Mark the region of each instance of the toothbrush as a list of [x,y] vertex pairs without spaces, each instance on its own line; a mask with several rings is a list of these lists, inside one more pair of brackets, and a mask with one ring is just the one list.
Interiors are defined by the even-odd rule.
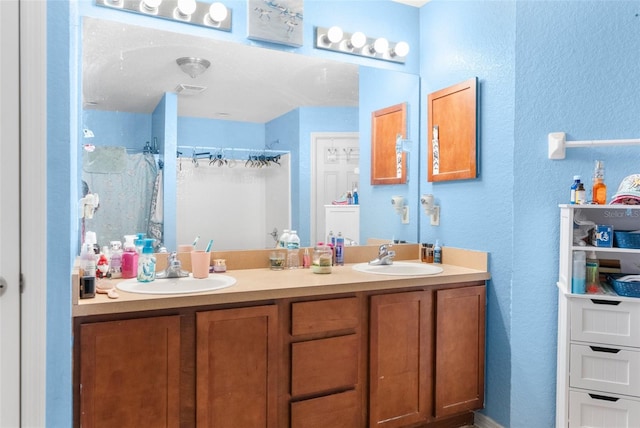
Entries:
[[210,252],[211,246],[212,248],[213,240],[212,238],[208,243],[208,244],[206,248],[205,252]]
[[193,244],[194,250],[200,237],[198,234],[194,240],[192,246]]

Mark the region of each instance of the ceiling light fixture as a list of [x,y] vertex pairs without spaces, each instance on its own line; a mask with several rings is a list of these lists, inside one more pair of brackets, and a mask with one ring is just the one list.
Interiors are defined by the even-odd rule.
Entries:
[[232,11],[223,4],[223,2],[217,1],[210,3],[211,0],[204,1],[192,0],[95,0],[96,6],[106,7],[114,10],[118,10],[180,22],[223,31],[231,31],[232,17]]
[[334,26],[329,28],[323,27],[316,27],[316,33],[315,48],[350,54],[375,59],[390,61],[400,63],[404,63],[409,52],[409,45],[406,41],[392,42],[383,37],[376,38],[368,37],[362,32],[347,33],[342,31],[340,27]]
[[205,23],[209,25],[215,26],[219,26],[223,22],[225,21],[229,13],[227,8],[222,3],[218,2],[213,2],[208,9],[208,13],[205,18]]
[[176,62],[184,72],[193,78],[197,77],[201,74],[210,66],[210,62],[205,59],[193,57],[181,57],[176,60]]

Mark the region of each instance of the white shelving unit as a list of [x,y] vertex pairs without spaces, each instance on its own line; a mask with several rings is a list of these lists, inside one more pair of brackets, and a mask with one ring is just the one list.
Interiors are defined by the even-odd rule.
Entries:
[[640,250],[577,245],[573,243],[574,220],[577,216],[582,219],[613,226],[613,230],[640,230],[640,207],[621,205],[560,205],[560,231],[558,297],[558,332],[556,410],[556,427],[640,428],[640,298],[598,294],[571,294],[572,258],[574,251],[595,251],[599,259],[619,259],[622,265],[630,267],[640,272]]

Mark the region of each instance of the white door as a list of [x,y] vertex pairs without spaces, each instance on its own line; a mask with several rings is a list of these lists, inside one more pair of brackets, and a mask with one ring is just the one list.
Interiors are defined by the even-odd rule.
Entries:
[[325,225],[325,214],[324,205],[331,204],[333,200],[337,200],[343,194],[352,190],[358,186],[359,172],[359,133],[347,132],[335,132],[331,133],[311,133],[312,171],[311,188],[311,229],[312,245],[316,242],[323,242],[327,239],[324,235]]
[[0,1],[0,187],[0,288],[0,346],[0,427],[20,427],[20,272],[19,169],[20,134],[19,109],[19,10],[17,1]]

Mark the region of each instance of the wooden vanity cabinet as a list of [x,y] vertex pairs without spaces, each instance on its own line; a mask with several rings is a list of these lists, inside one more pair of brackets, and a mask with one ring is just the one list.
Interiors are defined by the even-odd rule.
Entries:
[[435,373],[434,378],[435,402],[434,417],[439,418],[483,408],[484,402],[485,321],[486,286],[475,286],[440,290],[436,291],[435,317],[436,321],[435,338]]
[[161,427],[178,427],[180,419],[180,316],[167,316],[81,324],[80,329],[80,404],[80,426],[92,428],[106,427],[133,428],[146,426]]
[[278,375],[277,352],[278,328],[277,305],[215,310],[196,313],[196,426],[201,427],[234,427],[277,428],[277,379]]
[[485,287],[483,282],[448,285],[444,288],[417,287],[405,289],[283,299],[243,305],[217,305],[142,313],[116,314],[77,318],[75,322],[74,371],[74,425],[85,427],[237,427],[278,428],[455,427],[473,423],[473,410],[483,407]]

